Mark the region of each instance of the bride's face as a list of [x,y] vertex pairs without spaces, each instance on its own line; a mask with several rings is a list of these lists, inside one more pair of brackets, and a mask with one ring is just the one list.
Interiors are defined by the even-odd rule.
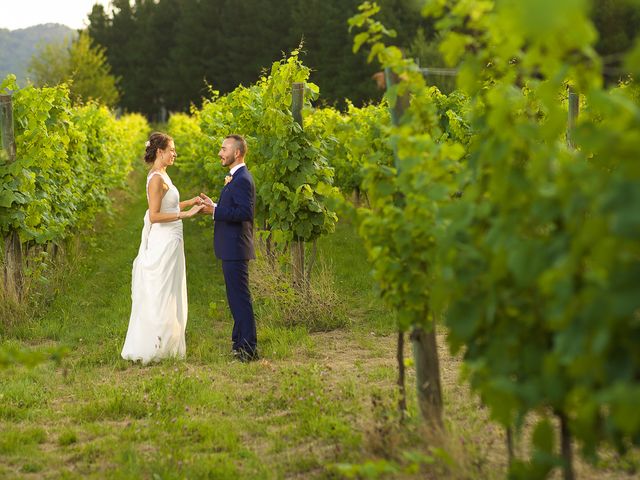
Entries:
[[168,142],[167,149],[161,150],[161,158],[166,167],[173,164],[177,155],[173,139]]

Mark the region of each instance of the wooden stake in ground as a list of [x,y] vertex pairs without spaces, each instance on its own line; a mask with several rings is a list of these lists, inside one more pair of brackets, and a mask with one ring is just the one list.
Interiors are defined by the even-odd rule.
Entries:
[[[575,480],[573,468],[573,458],[571,440],[571,433],[569,427],[567,416],[565,412],[560,411],[555,413],[560,420],[561,438],[561,455],[563,459],[563,480]],[[567,133],[566,138],[567,144],[570,149],[575,149],[574,132],[579,112],[579,94],[574,91],[573,87],[568,87],[568,110]]]
[[[4,291],[8,298],[16,302],[20,302],[22,298],[22,293],[24,282],[24,277],[22,267],[22,249],[18,233],[12,230],[4,237],[3,254],[3,269]],[[16,155],[16,147],[14,133],[12,98],[12,94],[4,94],[0,96],[0,131],[3,151],[6,155],[6,162],[11,163],[15,161]]]
[[418,401],[422,415],[425,420],[431,427],[442,427],[442,392],[441,387],[439,361],[437,347],[437,342],[434,324],[429,332],[419,327],[415,327],[411,334],[416,372],[416,377]]
[[398,374],[398,380],[399,394],[400,396],[398,404],[401,422],[404,421],[407,408],[406,401],[405,375],[404,354],[404,332],[399,330],[397,341],[397,352]]
[[[432,427],[442,427],[442,398],[437,344],[434,321],[430,330],[426,331],[419,326],[415,326],[410,336],[413,345],[414,359],[416,371],[417,395],[421,413],[424,419]],[[406,108],[409,104],[408,96],[397,97],[396,104],[392,107],[391,114],[393,124],[398,125]],[[385,71],[385,77],[388,91],[399,79],[388,67]],[[396,171],[400,173],[401,167],[398,160],[397,152],[394,148],[394,156]],[[396,200],[402,203],[402,198]]]
[[[291,247],[292,260],[293,282],[295,288],[300,292],[306,292],[308,287],[306,280],[305,267],[305,242],[298,238],[294,238]],[[297,123],[303,128],[302,110],[304,101],[304,90],[305,84],[300,82],[296,82],[292,84],[292,100],[291,109],[294,120]]]
[[568,87],[568,116],[567,133],[566,137],[569,148],[574,149],[575,145],[573,136],[573,132],[576,124],[579,111],[579,94],[576,93],[572,87]]

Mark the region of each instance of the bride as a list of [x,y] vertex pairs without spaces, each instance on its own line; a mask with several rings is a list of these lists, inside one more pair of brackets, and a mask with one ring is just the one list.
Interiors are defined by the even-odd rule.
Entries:
[[[151,166],[146,183],[147,198],[149,207],[145,215],[140,248],[132,268],[132,307],[127,334],[121,355],[125,359],[135,361],[139,360],[144,364],[167,357],[184,357],[186,352],[185,333],[187,318],[187,295],[182,219],[193,217],[203,208],[199,197],[180,202],[179,193],[166,172],[167,167],[173,164],[177,156],[173,139],[166,134],[154,132],[146,143],[145,162]],[[186,207],[192,207],[187,211],[181,211]]]

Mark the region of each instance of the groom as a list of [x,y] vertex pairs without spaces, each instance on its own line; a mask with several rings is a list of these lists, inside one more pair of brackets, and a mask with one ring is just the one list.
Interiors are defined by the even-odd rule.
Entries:
[[232,353],[241,361],[246,362],[258,360],[256,327],[249,287],[249,260],[255,258],[253,239],[253,225],[256,195],[253,179],[244,162],[248,144],[242,136],[233,134],[226,137],[223,142],[219,154],[222,165],[231,170],[225,178],[225,185],[222,190],[217,204],[212,202],[203,192],[201,196],[205,201],[204,213],[212,214],[214,222],[214,249],[216,257],[221,260],[228,302],[234,321],[232,336]]

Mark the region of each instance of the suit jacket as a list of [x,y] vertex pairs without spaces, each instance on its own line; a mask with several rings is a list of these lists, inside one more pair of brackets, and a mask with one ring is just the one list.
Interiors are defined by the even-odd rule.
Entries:
[[214,215],[214,249],[216,257],[224,261],[237,260],[247,260],[256,258],[253,241],[253,227],[256,197],[255,186],[252,177],[245,165],[234,173],[231,181],[222,189]]

